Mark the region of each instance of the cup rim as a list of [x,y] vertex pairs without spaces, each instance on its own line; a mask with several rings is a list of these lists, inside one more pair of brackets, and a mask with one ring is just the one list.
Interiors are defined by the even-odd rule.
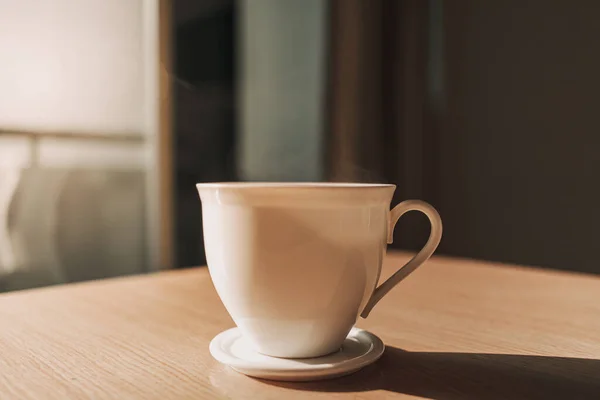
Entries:
[[370,189],[393,188],[397,185],[392,184],[376,183],[361,183],[339,182],[210,182],[208,183],[197,183],[196,185],[198,189],[231,189],[254,188],[259,189],[273,188],[304,189],[321,189],[325,188],[330,189],[355,189],[359,188]]

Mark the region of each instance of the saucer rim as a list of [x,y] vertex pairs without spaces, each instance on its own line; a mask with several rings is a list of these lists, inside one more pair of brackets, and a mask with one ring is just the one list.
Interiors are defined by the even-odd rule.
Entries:
[[[241,335],[239,328],[235,327],[221,332],[212,339],[209,346],[210,352],[214,359],[240,373],[257,378],[272,380],[300,381],[330,379],[351,374],[375,362],[383,355],[385,348],[383,341],[376,335],[369,331],[354,326],[346,338],[356,338],[363,345],[368,345],[368,349],[358,356],[335,363],[327,363],[327,359],[335,354],[327,355],[321,357],[309,358],[313,360],[323,359],[324,363],[305,365],[299,368],[289,367],[277,368],[262,366],[260,362],[239,358],[224,350],[220,345],[228,340],[237,340]],[[264,355],[276,361],[278,358]]]

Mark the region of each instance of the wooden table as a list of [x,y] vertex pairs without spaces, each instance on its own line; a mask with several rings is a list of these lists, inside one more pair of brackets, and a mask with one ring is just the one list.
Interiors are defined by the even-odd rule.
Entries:
[[[368,320],[359,320],[359,325],[378,334],[387,345],[386,353],[377,363],[353,375],[334,380],[314,383],[280,383],[255,380],[236,373],[214,361],[208,351],[209,341],[220,331],[233,326],[214,290],[206,269],[202,268],[10,293],[0,296],[0,399],[197,399],[224,398],[267,399],[320,398],[409,398],[413,396],[440,399],[565,399],[600,398],[600,277],[548,271],[466,260],[436,257],[396,288],[375,309]],[[406,254],[397,253],[387,258],[383,275],[387,276],[406,258]]]

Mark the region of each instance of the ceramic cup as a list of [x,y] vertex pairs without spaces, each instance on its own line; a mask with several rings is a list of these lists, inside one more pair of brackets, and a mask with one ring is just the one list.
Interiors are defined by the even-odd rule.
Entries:
[[[366,317],[379,300],[394,286],[429,258],[438,246],[442,233],[442,222],[436,210],[427,203],[416,200],[404,201],[389,211],[395,186],[384,184],[290,183],[216,183],[197,185],[202,204],[204,237],[208,268],[215,287],[228,312],[241,331],[260,353],[271,356],[289,358],[317,357],[337,351],[360,315]],[[377,287],[387,243],[391,243],[396,222],[404,213],[414,210],[423,212],[430,219],[431,231],[428,241],[420,252],[390,278]]]

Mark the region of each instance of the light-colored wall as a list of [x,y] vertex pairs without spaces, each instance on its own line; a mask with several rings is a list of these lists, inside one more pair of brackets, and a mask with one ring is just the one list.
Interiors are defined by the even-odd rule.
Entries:
[[238,149],[239,171],[241,178],[250,180],[315,181],[323,179],[323,153],[324,111],[326,88],[326,34],[327,2],[320,0],[244,0],[239,3],[239,84],[240,92],[238,132],[240,145]]
[[446,107],[443,133],[441,137],[441,210],[445,220],[444,250],[455,254],[529,264],[600,272],[597,259],[600,192],[598,175],[600,171],[600,121],[598,111],[600,56],[598,41],[600,29],[597,19],[600,2],[575,2],[536,0],[527,2],[470,0],[461,2],[445,2]]
[[[149,81],[149,64],[156,60],[148,57],[148,35],[157,34],[157,27],[149,26],[148,21],[156,26],[157,21],[147,12],[157,0],[19,0],[0,0],[0,131],[72,132],[78,134],[118,135],[122,134],[152,136],[156,127],[149,123],[156,111],[152,102],[154,76]],[[131,167],[143,168],[154,160],[148,158],[149,146],[124,146],[120,144],[93,141],[76,143],[46,137],[37,143],[41,159],[30,160],[41,166],[87,166],[94,163],[111,167]],[[0,137],[3,152],[10,152],[14,138]]]
[[119,132],[139,132],[143,124],[142,6],[144,0],[18,0],[0,0],[0,127],[25,129],[87,131],[104,133]]
[[[141,272],[156,266],[159,255],[148,250],[157,248],[158,214],[157,195],[158,76],[158,0],[0,0],[0,132],[0,167],[3,178],[10,177],[17,185],[0,184],[0,197],[3,201],[0,216],[0,239],[8,257],[0,257],[0,291],[39,285]],[[140,136],[139,141],[81,139],[76,136],[93,134],[109,136]],[[73,133],[73,138],[43,137],[35,141],[19,133],[23,131],[43,133]]]

